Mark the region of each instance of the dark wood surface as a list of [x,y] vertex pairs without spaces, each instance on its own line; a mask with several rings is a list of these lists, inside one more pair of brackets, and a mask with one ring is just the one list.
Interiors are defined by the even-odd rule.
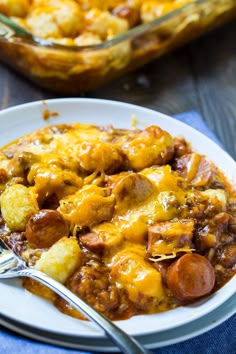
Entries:
[[[97,90],[81,95],[82,96],[110,99],[133,103],[154,109],[170,115],[181,112],[195,110],[201,114],[209,126],[221,140],[229,153],[236,159],[236,145],[235,141],[236,129],[236,20],[216,30],[186,46],[149,64],[137,71],[121,78]],[[0,63],[0,109],[23,103],[42,99],[58,97],[58,95],[41,90]]]

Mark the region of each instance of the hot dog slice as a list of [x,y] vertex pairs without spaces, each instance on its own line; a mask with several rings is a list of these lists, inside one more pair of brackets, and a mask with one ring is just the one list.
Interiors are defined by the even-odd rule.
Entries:
[[32,216],[28,221],[26,225],[26,236],[28,241],[32,247],[39,248],[47,248],[51,247],[54,243],[64,236],[67,236],[69,231],[68,226],[62,215],[58,211],[54,210],[46,209],[42,209],[37,213]]
[[204,257],[198,254],[185,254],[176,261],[170,265],[167,271],[167,284],[169,288],[172,292],[174,296],[179,302],[184,303],[189,302],[195,299],[205,295],[209,293],[213,289],[215,282],[215,273],[214,269],[209,261]]

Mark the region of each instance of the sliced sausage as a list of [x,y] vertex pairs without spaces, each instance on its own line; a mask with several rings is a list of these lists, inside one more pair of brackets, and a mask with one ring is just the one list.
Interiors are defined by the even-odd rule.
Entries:
[[33,247],[38,248],[48,248],[61,238],[68,235],[68,227],[66,222],[63,217],[58,211],[54,210],[46,209],[42,209],[37,213],[32,216],[28,221],[26,227],[26,236],[28,241]]
[[186,303],[205,295],[209,293],[213,289],[215,282],[215,273],[214,269],[209,261],[204,257],[198,254],[193,254],[189,253],[181,257],[176,261],[169,266],[167,273],[167,284],[174,296],[178,301],[182,303]]
[[185,140],[184,138],[180,137],[181,138],[175,137],[173,139],[174,143],[175,155],[176,158],[178,158],[191,152],[190,146],[189,145]]
[[164,254],[168,255],[173,252],[183,251],[183,248],[189,250],[189,248],[193,248],[192,241],[194,225],[194,221],[191,219],[183,219],[180,221],[172,221],[160,222],[156,224],[151,225],[148,229],[148,241],[147,250],[153,257]]
[[6,183],[8,179],[8,175],[5,169],[1,168],[0,169],[0,184],[4,184]]
[[115,247],[119,246],[123,241],[123,236],[120,230],[113,223],[105,222],[106,223],[99,224],[92,228],[91,232],[88,233],[80,236],[80,241],[84,247],[95,253],[102,255],[105,250],[109,252]]
[[196,153],[191,153],[183,156],[178,159],[175,164],[175,169],[195,187],[202,187],[206,186],[210,182],[213,177],[213,167],[206,157],[200,155]]
[[80,241],[83,245],[85,247],[91,251],[95,253],[102,254],[104,250],[105,246],[104,240],[96,233],[94,232],[90,232],[80,237]]

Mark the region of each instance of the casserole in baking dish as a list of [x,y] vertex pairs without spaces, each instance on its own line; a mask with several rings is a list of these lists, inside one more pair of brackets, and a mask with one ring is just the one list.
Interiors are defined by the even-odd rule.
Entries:
[[[135,69],[173,49],[178,46],[204,33],[213,27],[233,18],[236,13],[236,5],[235,0],[163,0],[159,1],[151,0],[108,0],[100,2],[95,0],[86,1],[80,0],[53,0],[49,1],[37,0],[20,0],[14,1],[0,0],[0,20],[6,24],[1,26],[0,37],[0,59],[29,78],[41,87],[64,93],[77,93],[93,89],[125,73]],[[4,21],[1,13],[12,19],[14,24]],[[30,32],[34,37],[28,35]]]

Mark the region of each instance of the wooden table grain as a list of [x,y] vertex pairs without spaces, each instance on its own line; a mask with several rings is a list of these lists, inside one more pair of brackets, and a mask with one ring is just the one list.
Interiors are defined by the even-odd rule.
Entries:
[[[209,126],[220,139],[231,156],[236,160],[236,146],[235,142],[236,128],[236,20],[183,47],[149,64],[139,70],[110,83],[94,91],[79,95],[85,97],[92,97],[109,99],[133,103],[157,110],[170,115],[177,113],[194,110],[200,113]],[[0,109],[31,101],[58,97],[58,95],[42,90],[5,66],[0,64]]]

